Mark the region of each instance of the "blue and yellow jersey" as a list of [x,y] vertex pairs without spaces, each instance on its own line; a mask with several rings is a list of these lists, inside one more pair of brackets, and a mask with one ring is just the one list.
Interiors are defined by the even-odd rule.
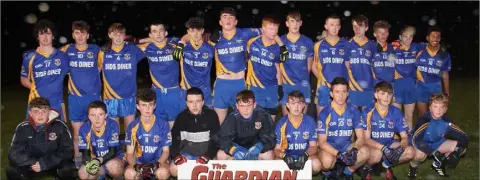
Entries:
[[136,119],[131,123],[129,125],[125,137],[125,144],[128,145],[134,146],[135,150],[135,155],[137,163],[154,163],[158,161],[163,151],[162,147],[169,146],[172,144],[171,138],[170,129],[167,121],[156,117],[156,116],[152,114],[153,122],[149,125],[144,124],[140,117]]
[[69,94],[79,96],[99,96],[101,91],[101,83],[100,74],[98,68],[98,54],[100,49],[97,45],[93,44],[88,44],[85,49],[77,49],[74,44],[68,44],[61,48],[62,52],[66,53],[69,59],[69,64],[70,70],[69,75],[68,90]]
[[303,35],[296,39],[289,38],[287,35],[284,35],[280,38],[287,48],[289,52],[289,56],[285,62],[280,64],[280,69],[283,79],[283,84],[296,85],[300,85],[303,83],[310,83],[310,74],[308,70],[308,59],[311,58],[313,59],[313,41],[309,38]]
[[416,60],[416,56],[421,49],[421,45],[417,43],[414,42],[413,41],[409,47],[403,46],[399,48],[395,48],[394,46],[394,50],[396,55],[395,64],[395,79],[406,78],[411,78],[415,79],[416,77],[416,69],[415,64]]
[[172,54],[174,49],[174,45],[169,43],[172,38],[168,38],[164,43],[158,46],[153,43],[147,43],[139,45],[138,46],[146,55],[148,59],[149,67],[149,71],[152,82],[152,88],[168,88],[175,87],[179,86],[179,62],[173,59],[173,55]]
[[216,73],[217,75],[224,74],[230,74],[237,73],[246,69],[245,58],[245,51],[248,40],[252,38],[261,34],[261,29],[257,28],[236,28],[234,34],[227,37],[220,32],[220,37],[219,41],[215,45],[215,53]]
[[396,107],[390,104],[384,112],[380,112],[376,104],[372,104],[364,109],[362,113],[362,117],[366,122],[367,129],[371,131],[371,138],[377,142],[385,145],[393,140],[396,134],[401,132],[405,132],[408,130],[408,126],[405,121],[401,110]]
[[360,91],[369,90],[373,89],[375,85],[373,76],[372,59],[376,50],[376,45],[375,41],[369,40],[368,39],[361,41],[354,37],[349,42],[350,50],[349,57],[350,67],[351,68],[347,69],[349,77],[349,84],[350,90],[355,91]]
[[117,122],[107,117],[104,124],[99,132],[94,131],[90,121],[88,121],[82,125],[79,131],[79,141],[78,148],[81,150],[88,149],[90,150],[90,154],[92,158],[102,157],[109,152],[109,147],[116,147],[117,151],[116,152],[118,156],[121,152],[119,141],[119,126]]
[[214,56],[214,49],[213,45],[209,42],[203,42],[197,46],[191,41],[186,43],[184,50],[184,55],[180,62],[181,72],[181,82],[180,84],[182,89],[188,89],[192,87],[197,87],[203,89],[211,89],[211,77],[210,73],[212,65],[212,60]]
[[317,141],[316,125],[314,119],[307,115],[303,115],[301,122],[294,122],[289,119],[288,115],[281,118],[276,125],[275,131],[276,135],[276,144],[280,145],[281,149],[285,154],[298,156],[302,154],[307,151],[310,146],[309,143],[311,141]]
[[135,97],[137,89],[136,76],[137,78],[137,63],[145,57],[145,55],[137,46],[128,43],[124,43],[122,47],[118,49],[112,47],[112,49],[107,52],[100,51],[99,56],[98,65],[102,68],[103,82],[103,93],[104,99],[119,99]]
[[23,60],[21,70],[21,77],[29,79],[31,83],[31,87],[28,102],[37,97],[44,97],[49,99],[52,104],[63,103],[63,82],[65,77],[69,71],[68,62],[68,58],[65,53],[55,49],[50,53],[40,52],[38,49],[27,52],[23,55]]
[[394,81],[395,67],[395,53],[391,44],[387,44],[387,46],[383,47],[381,52],[375,51],[374,55],[372,60],[373,62],[374,80],[375,79],[380,82],[381,81],[385,81],[391,83]]
[[315,43],[314,48],[314,61],[315,63],[312,68],[317,68],[318,72],[318,79],[317,86],[321,85],[330,87],[330,83],[332,82],[335,77],[343,77],[346,79],[348,79],[347,69],[345,65],[345,61],[349,61],[349,55],[350,51],[349,48],[349,44],[346,40],[339,38],[339,40],[332,42],[327,41],[326,39]]
[[262,40],[261,36],[257,36],[257,37],[250,39],[247,44],[248,59],[248,67],[246,81],[247,85],[255,87],[266,88],[264,87],[278,85],[276,64],[280,62],[280,47],[275,42],[271,44]]
[[364,123],[360,112],[356,107],[349,103],[348,102],[344,109],[338,109],[334,107],[330,104],[324,107],[319,116],[317,124],[317,135],[327,135],[327,142],[331,145],[338,150],[338,149],[342,149],[345,145],[352,143],[351,138],[352,134],[355,129],[364,129],[366,128]]
[[438,51],[432,51],[427,47],[423,50],[421,50],[417,56],[416,67],[417,65],[417,77],[418,81],[420,81],[424,83],[431,83],[440,82],[441,80],[443,70],[444,71],[450,71],[451,69],[451,61],[450,54],[448,54],[443,60],[440,56]]

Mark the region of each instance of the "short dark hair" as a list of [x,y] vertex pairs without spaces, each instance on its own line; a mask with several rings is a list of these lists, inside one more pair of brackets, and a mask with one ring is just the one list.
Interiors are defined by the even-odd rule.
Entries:
[[50,109],[51,105],[50,107],[50,102],[47,98],[43,97],[37,97],[33,99],[29,102],[29,110],[33,109],[31,108]]
[[330,90],[333,91],[334,86],[337,85],[344,85],[348,88],[346,89],[349,90],[349,85],[347,80],[343,77],[335,77],[332,82],[331,85],[331,86]]
[[87,112],[89,112],[90,109],[98,108],[102,109],[105,113],[107,113],[107,109],[106,105],[103,101],[97,100],[94,101],[88,104]]
[[433,27],[429,27],[427,31],[427,36],[428,36],[433,32],[437,32],[441,34],[442,34],[442,29],[440,27],[436,26],[431,26]]
[[33,31],[35,39],[36,38],[38,38],[38,33],[44,33],[48,31],[49,28],[52,33],[53,37],[55,37],[57,32],[56,31],[55,24],[51,21],[47,19],[40,19],[35,25],[35,27]]
[[168,31],[168,25],[162,21],[160,20],[154,20],[154,22],[153,20],[151,24],[150,22],[150,26],[157,26],[162,25],[166,31],[167,29]]
[[108,34],[109,34],[116,31],[124,33],[126,33],[126,28],[120,23],[114,23],[110,25],[108,29]]
[[86,22],[82,20],[78,20],[80,21],[74,21],[72,24],[72,32],[76,30],[78,30],[82,32],[87,32],[88,34],[90,27],[90,25]]
[[325,22],[326,24],[328,20],[331,19],[339,19],[340,20],[341,19],[340,16],[339,16],[335,14],[331,14],[329,15],[325,18]]
[[393,94],[393,88],[391,83],[384,81],[380,82],[375,85],[375,92],[383,91],[389,93],[389,94]]
[[302,102],[305,102],[305,98],[303,94],[304,93],[299,92],[301,91],[295,90],[291,92],[288,95],[287,102],[289,98],[290,99],[297,99]]
[[152,102],[156,103],[156,94],[152,89],[148,88],[143,88],[138,90],[136,98],[137,101],[137,105],[140,101],[147,102]]
[[297,11],[291,11],[287,14],[286,18],[287,22],[289,17],[290,18],[293,19],[297,21],[301,21],[301,14]]
[[265,15],[262,19],[262,27],[267,25],[269,24],[280,25],[280,21],[273,15],[269,14],[267,15]]
[[236,13],[234,9],[235,8],[228,7],[223,8],[220,12],[220,16],[222,16],[224,14],[228,14],[232,16],[235,16],[236,18]]
[[204,100],[204,96],[203,92],[200,88],[196,87],[191,87],[191,88],[187,90],[186,95],[186,99],[188,96],[189,95],[201,95],[202,100]]
[[375,22],[373,26],[373,30],[376,31],[378,29],[385,29],[387,30],[391,28],[391,26],[387,21],[383,20],[378,20],[380,21]]
[[188,29],[204,29],[204,19],[200,17],[194,17],[190,18],[185,24],[185,27]]
[[237,92],[236,99],[236,103],[242,102],[247,103],[251,100],[253,100],[254,103],[255,101],[255,97],[253,91],[249,90],[243,90],[238,93]]
[[405,25],[402,29],[401,27],[400,34],[401,35],[405,32],[411,30],[409,31],[413,31],[413,34],[416,34],[416,28],[413,26],[409,25]]
[[369,26],[369,22],[367,17],[364,15],[358,15],[352,18],[352,23],[355,22],[359,25],[362,26],[363,24],[366,28],[367,27]]

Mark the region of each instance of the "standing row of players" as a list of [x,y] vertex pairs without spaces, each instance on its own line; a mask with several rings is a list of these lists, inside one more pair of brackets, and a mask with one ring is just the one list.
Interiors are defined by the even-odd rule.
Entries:
[[[234,9],[226,8],[220,12],[220,23],[222,31],[213,33],[209,42],[203,42],[203,19],[191,18],[186,24],[188,41],[176,43],[177,39],[168,37],[167,25],[160,22],[151,24],[148,42],[137,46],[125,42],[125,28],[119,24],[114,24],[109,27],[108,34],[111,41],[109,48],[102,50],[96,45],[87,44],[89,25],[81,21],[73,22],[71,33],[76,42],[60,49],[65,53],[57,51],[52,45],[54,30],[53,24],[46,21],[40,21],[34,30],[41,46],[36,50],[25,53],[22,68],[22,84],[31,90],[29,100],[41,96],[50,98],[53,108],[61,112],[62,119],[66,120],[61,87],[63,79],[69,72],[69,118],[72,122],[74,137],[78,137],[78,130],[86,118],[86,105],[94,100],[101,100],[101,87],[103,83],[103,100],[107,104],[108,116],[118,121],[121,116],[125,121],[125,130],[134,118],[135,109],[136,75],[137,63],[146,56],[149,61],[150,73],[159,104],[169,104],[156,108],[156,114],[170,121],[170,128],[176,116],[184,107],[185,90],[190,87],[200,87],[206,96],[206,104],[213,106],[219,117],[220,125],[225,118],[228,108],[234,106],[236,93],[248,87],[255,93],[259,105],[271,113],[273,118],[280,97],[294,90],[299,90],[307,95],[306,102],[310,104],[309,91],[309,74],[311,70],[318,78],[316,103],[318,112],[330,102],[328,88],[333,78],[338,76],[347,78],[353,95],[348,100],[357,106],[365,106],[373,101],[373,87],[376,82],[383,80],[394,84],[395,103],[405,104],[405,116],[410,130],[413,125],[412,121],[414,102],[419,98],[419,111],[422,115],[425,111],[429,95],[442,89],[440,79],[443,79],[443,92],[448,93],[448,72],[450,68],[450,61],[448,53],[439,51],[440,30],[432,28],[427,35],[428,46],[411,43],[415,28],[409,27],[403,29],[399,41],[391,44],[387,43],[389,25],[384,20],[374,24],[374,35],[377,39],[377,43],[366,40],[365,33],[368,28],[368,18],[359,15],[351,21],[354,26],[355,37],[349,42],[339,38],[340,17],[330,16],[325,20],[326,38],[314,45],[310,39],[300,34],[301,17],[298,12],[289,13],[286,22],[290,32],[279,40],[277,35],[279,23],[272,17],[264,17],[261,28],[240,29],[235,27],[237,23]],[[210,71],[214,58],[217,77],[212,91],[210,82]],[[286,98],[280,98],[282,104],[286,105]],[[76,148],[76,158],[81,156]],[[283,105],[283,113],[286,114],[286,109]],[[77,145],[78,138],[74,138]]]
[[[177,176],[177,167],[190,160],[206,165],[210,159],[225,160],[264,160],[281,159],[293,170],[302,170],[307,160],[311,160],[313,174],[323,172],[324,179],[336,179],[343,176],[347,179],[353,179],[353,172],[360,170],[363,179],[372,179],[371,167],[380,162],[386,169],[386,179],[396,179],[391,168],[399,163],[410,162],[409,179],[415,179],[418,166],[430,155],[434,160],[432,168],[445,177],[445,166],[456,167],[468,144],[467,136],[445,116],[449,100],[444,94],[434,94],[431,98],[428,112],[418,120],[413,133],[413,140],[409,142],[407,133],[408,127],[400,110],[391,105],[393,89],[390,83],[382,81],[376,85],[374,96],[377,101],[360,111],[347,101],[350,92],[348,82],[345,78],[337,77],[331,83],[330,96],[334,100],[321,111],[317,122],[311,117],[303,113],[306,106],[305,98],[301,92],[293,91],[287,95],[287,113],[275,125],[269,113],[258,106],[253,91],[243,90],[236,95],[236,110],[227,116],[224,122],[220,127],[217,114],[205,105],[205,97],[201,89],[194,87],[187,90],[186,95],[187,108],[179,113],[171,130],[166,120],[153,114],[156,107],[156,93],[150,89],[140,89],[136,96],[137,108],[141,115],[128,125],[125,139],[126,151],[125,156],[120,148],[119,133],[119,124],[107,116],[108,110],[105,103],[97,100],[88,105],[88,121],[80,127],[79,149],[82,155],[82,166],[77,173],[73,160],[73,143],[70,131],[55,110],[51,110],[48,99],[41,97],[33,99],[29,105],[29,121],[20,123],[17,127],[8,155],[11,166],[7,170],[8,179],[30,179],[41,174],[49,173],[62,179],[71,179],[78,175],[79,179],[96,179],[108,175],[114,178],[119,178],[123,175],[126,179],[167,179],[171,176]],[[400,139],[394,138],[395,134],[400,135]]]

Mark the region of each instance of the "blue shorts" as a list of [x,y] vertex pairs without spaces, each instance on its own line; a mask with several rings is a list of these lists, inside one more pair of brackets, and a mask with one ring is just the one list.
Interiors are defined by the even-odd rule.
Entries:
[[295,90],[297,90],[301,92],[304,95],[305,99],[305,103],[310,104],[311,102],[310,84],[306,83],[308,84],[295,85],[291,85],[287,84],[282,85],[283,87],[283,97],[281,101],[282,106],[283,105],[286,105],[288,99],[288,94]]
[[431,83],[425,83],[417,81],[416,94],[417,96],[416,100],[417,102],[428,103],[432,95],[438,93],[442,93],[442,91],[441,82]]
[[432,149],[437,150],[438,150],[438,148],[448,139],[443,138],[437,142],[433,143],[428,143],[428,144]]
[[250,89],[254,94],[256,102],[260,107],[265,108],[277,108],[279,104],[278,99],[278,86],[274,85],[276,86],[269,86],[264,89],[263,88],[250,86]]
[[245,79],[230,80],[222,79],[217,78],[214,86],[213,101],[213,107],[216,108],[222,109],[226,109],[229,107],[235,107],[236,101],[236,94],[245,89],[246,89],[245,80]]
[[156,104],[155,115],[169,121],[174,121],[179,113],[186,108],[185,90],[182,89],[178,87],[174,87],[176,88],[161,88],[163,89],[156,88],[152,89],[156,92]]
[[415,80],[412,78],[402,78],[400,79],[396,79],[394,82],[394,102],[400,104],[410,104],[415,103],[416,99],[415,88]]
[[323,86],[321,84],[317,90],[316,95],[316,102],[317,106],[324,106],[328,105],[331,101],[330,92],[330,88],[327,86]]
[[69,119],[73,122],[83,122],[87,120],[88,114],[88,104],[96,100],[101,100],[100,96],[81,96],[71,95],[71,93],[68,97],[68,111]]
[[373,104],[375,102],[374,98],[374,94],[373,90],[366,90],[362,91],[350,91],[349,94],[347,102],[348,102],[356,106],[365,106]]
[[114,118],[123,117],[131,115],[135,115],[136,111],[136,100],[135,96],[130,98],[120,99],[105,99],[104,102],[106,104],[107,108],[107,113],[108,117]]
[[346,143],[334,145],[335,144],[328,143],[338,151],[342,152],[342,153],[348,150],[349,148],[350,150],[351,145],[353,148],[353,146],[352,142],[346,142]]
[[396,142],[400,142],[400,140],[398,139],[392,139],[392,140],[386,143],[380,143],[388,147],[391,147],[392,144]]
[[[59,117],[62,121],[66,122],[65,116],[66,114],[65,106],[63,102],[62,103],[52,104],[50,105],[52,109],[60,113],[59,116],[61,117]],[[26,115],[25,117],[25,121],[29,120],[28,119],[29,113],[29,105],[27,105]]]

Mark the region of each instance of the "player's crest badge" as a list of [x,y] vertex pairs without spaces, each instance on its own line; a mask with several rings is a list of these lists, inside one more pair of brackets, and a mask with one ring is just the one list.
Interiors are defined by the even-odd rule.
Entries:
[[126,53],[128,54],[124,54],[124,59],[126,60],[130,60],[131,58],[130,54]]
[[92,142],[92,146],[96,146],[96,142],[94,142],[96,141]]
[[170,131],[167,135],[167,139],[170,140],[172,140],[172,137]]
[[342,120],[340,121],[339,122],[338,126],[344,126],[344,121]]
[[56,133],[52,132],[53,133],[49,133],[49,140],[53,141],[57,139]]
[[208,53],[203,53],[202,56],[203,59],[207,59],[208,57]]
[[156,135],[153,137],[153,141],[156,143],[160,141],[160,137],[157,135]]
[[[167,49],[166,52],[167,54],[171,54],[172,52],[172,50],[171,49]],[[160,52],[161,52],[161,51],[160,50]]]
[[270,53],[269,56],[270,59],[274,59],[274,54],[272,53]]
[[347,126],[352,126],[353,125],[352,120],[353,119],[347,119]]
[[255,122],[255,127],[257,130],[261,129],[262,125],[262,123],[260,122]]
[[112,133],[112,140],[114,141],[118,140],[118,133],[114,133],[113,135]]
[[318,121],[317,128],[320,129],[321,129],[323,125],[322,121]]
[[54,61],[56,66],[60,66],[61,64],[61,60],[59,59],[55,59]]
[[306,47],[304,46],[300,46],[300,51],[303,53],[307,51]]
[[236,43],[242,43],[244,41],[240,39],[238,39],[237,38]]
[[305,140],[309,138],[309,132],[304,132],[303,135],[303,137]]
[[441,60],[437,60],[436,63],[436,65],[440,67],[441,65],[442,67],[443,62]]
[[88,52],[87,55],[88,60],[89,59],[93,59],[93,52]]
[[393,124],[394,126],[393,122],[389,121],[388,124],[388,128],[393,129]]
[[371,51],[370,50],[366,50],[365,55],[367,56],[371,56]]
[[344,55],[344,50],[343,49],[339,49],[339,53],[340,55]]

